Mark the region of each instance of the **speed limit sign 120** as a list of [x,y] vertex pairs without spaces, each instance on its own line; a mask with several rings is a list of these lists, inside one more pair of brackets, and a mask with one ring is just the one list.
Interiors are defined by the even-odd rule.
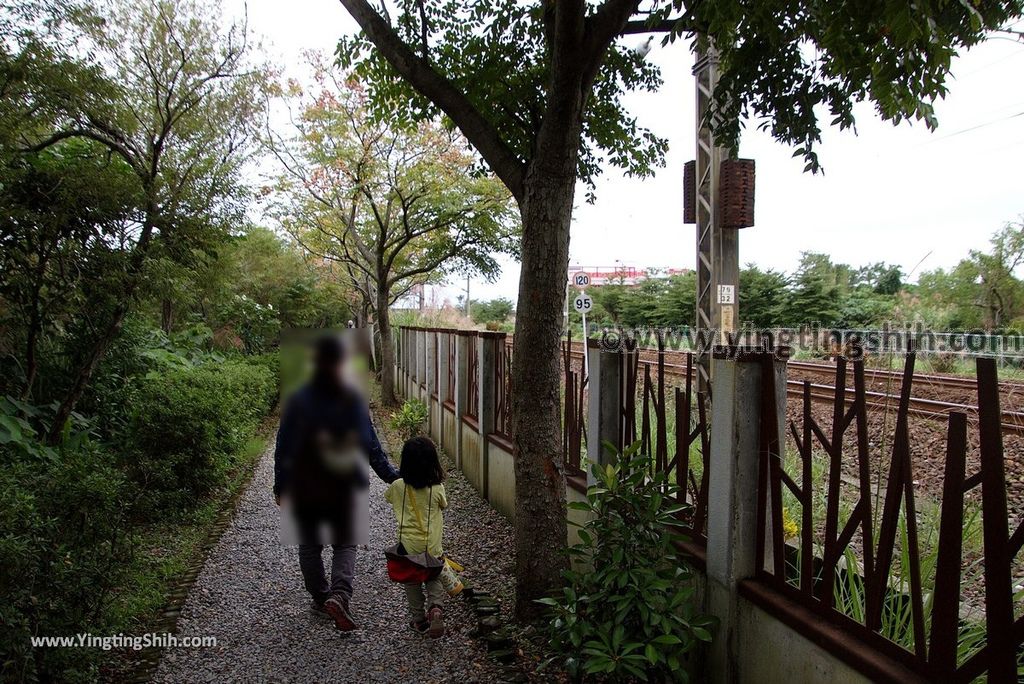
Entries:
[[574,299],[574,307],[577,312],[585,313],[591,310],[593,302],[591,297],[586,294],[579,294]]
[[584,272],[578,272],[573,275],[572,280],[574,285],[577,287],[587,287],[590,283],[590,278],[588,274]]

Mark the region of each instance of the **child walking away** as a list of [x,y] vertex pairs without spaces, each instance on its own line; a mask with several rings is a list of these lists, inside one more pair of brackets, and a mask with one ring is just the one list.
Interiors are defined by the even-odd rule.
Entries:
[[[398,541],[405,554],[412,555],[426,553],[438,559],[442,559],[443,511],[448,504],[443,482],[445,474],[440,464],[436,447],[428,437],[414,437],[403,445],[399,472],[401,477],[393,482],[385,492],[385,498],[393,507],[398,525]],[[439,576],[424,582],[403,584],[407,596],[411,627],[416,631],[437,639],[445,633],[441,607],[446,590]]]

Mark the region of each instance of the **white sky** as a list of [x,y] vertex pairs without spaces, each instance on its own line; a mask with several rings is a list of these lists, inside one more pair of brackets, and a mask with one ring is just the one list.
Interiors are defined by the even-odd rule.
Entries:
[[[917,271],[952,266],[972,248],[985,249],[992,233],[1024,212],[1024,174],[1021,170],[1024,138],[1024,45],[1003,39],[989,41],[962,55],[954,64],[947,97],[935,106],[941,127],[932,134],[921,124],[893,126],[876,118],[869,104],[857,108],[857,133],[826,129],[818,152],[826,175],[803,174],[803,161],[754,127],[742,137],[739,155],[757,160],[756,225],[741,232],[740,262],[791,271],[803,250],[826,252],[839,261],[856,265],[877,261],[900,264],[907,273],[925,258]],[[693,59],[686,45],[653,49],[648,58],[661,66],[665,84],[658,92],[629,95],[626,105],[642,124],[670,140],[666,166],[648,180],[627,179],[611,168],[598,182],[596,204],[588,205],[578,191],[570,251],[570,265],[613,266],[617,260],[635,267],[694,267],[694,226],[682,224],[682,167],[694,154],[694,85],[691,71]],[[303,50],[332,52],[339,36],[355,30],[355,24],[336,0],[248,0],[250,27],[265,38],[265,44],[287,75],[304,75]],[[519,265],[509,262],[496,283],[472,282],[472,298],[517,297]],[[225,14],[241,13],[244,0],[228,0]],[[453,300],[459,288],[452,286],[447,291]]]

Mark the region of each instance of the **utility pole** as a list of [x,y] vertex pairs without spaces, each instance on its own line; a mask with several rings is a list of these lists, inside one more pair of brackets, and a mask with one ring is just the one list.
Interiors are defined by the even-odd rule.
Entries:
[[467,317],[471,315],[470,302],[470,278],[467,274],[466,280],[465,295],[465,314]]
[[701,45],[708,39],[698,37],[695,66],[697,127],[695,175],[696,203],[696,235],[697,267],[696,328],[704,333],[703,345],[697,344],[698,388],[706,393],[710,392],[711,347],[716,344],[726,344],[726,335],[736,329],[738,318],[738,230],[723,227],[720,202],[720,173],[722,161],[729,158],[731,150],[716,145],[710,119],[710,106],[718,78],[718,55],[712,44]]

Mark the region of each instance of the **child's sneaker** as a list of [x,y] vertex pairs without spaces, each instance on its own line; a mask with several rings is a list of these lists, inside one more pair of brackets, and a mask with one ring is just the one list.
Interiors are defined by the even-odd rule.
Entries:
[[428,626],[427,633],[430,638],[437,638],[443,636],[445,632],[445,628],[442,616],[442,612],[439,607],[435,606],[429,610],[427,616]]
[[351,631],[356,629],[356,625],[349,612],[347,602],[343,597],[335,595],[331,597],[325,602],[324,607],[327,612],[333,619],[338,630],[343,631]]

